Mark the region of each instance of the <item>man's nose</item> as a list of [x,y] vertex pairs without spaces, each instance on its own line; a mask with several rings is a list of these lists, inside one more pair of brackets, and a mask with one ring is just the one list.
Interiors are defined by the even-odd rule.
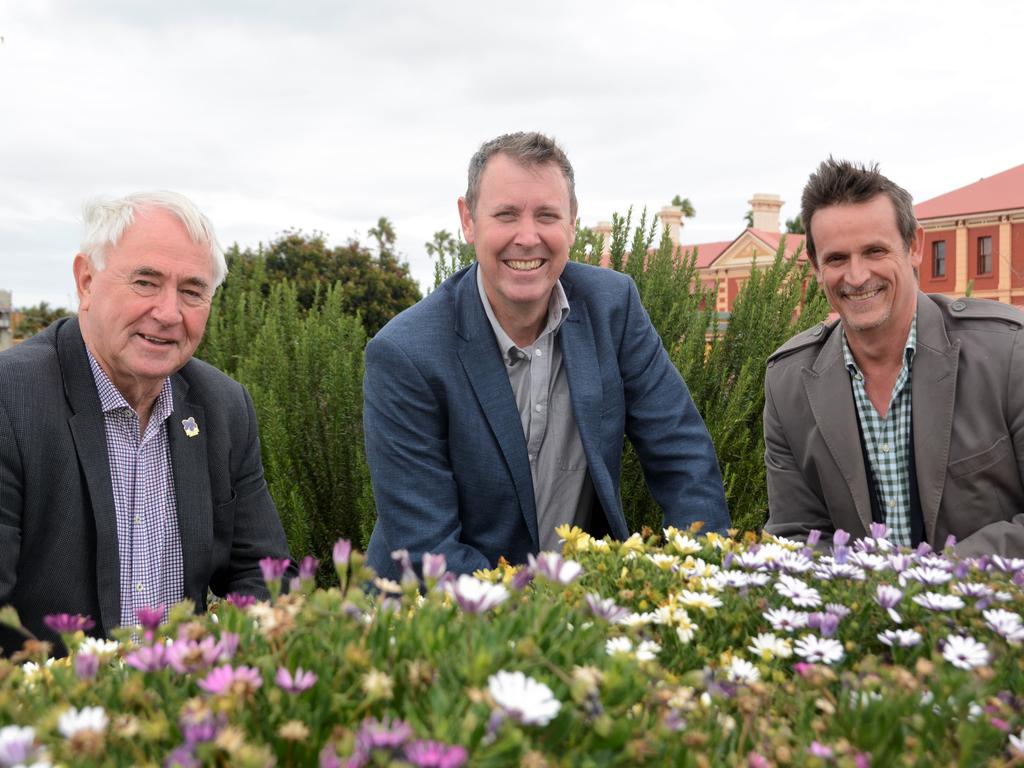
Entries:
[[163,325],[172,325],[181,321],[182,317],[179,292],[173,287],[165,285],[155,298],[151,315]]
[[871,273],[866,260],[857,254],[852,254],[848,264],[847,281],[851,286],[858,287],[864,284],[870,278]]
[[515,240],[515,244],[525,248],[529,248],[537,245],[540,241],[538,230],[536,223],[531,217],[520,217],[517,228]]

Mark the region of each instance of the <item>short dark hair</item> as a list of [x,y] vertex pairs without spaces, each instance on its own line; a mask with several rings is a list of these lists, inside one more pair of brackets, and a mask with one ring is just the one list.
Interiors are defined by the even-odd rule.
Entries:
[[537,132],[516,132],[502,135],[483,144],[471,158],[468,170],[468,181],[465,199],[471,214],[475,214],[481,178],[486,165],[490,158],[499,153],[504,154],[524,167],[545,165],[551,163],[557,165],[566,180],[569,192],[571,217],[575,218],[577,211],[573,169],[565,153],[554,139]]
[[905,246],[909,248],[914,238],[918,226],[913,207],[912,197],[906,190],[894,183],[879,172],[878,164],[866,165],[828,157],[810,176],[802,194],[801,205],[801,217],[806,233],[806,249],[813,265],[817,268],[817,254],[812,234],[812,217],[817,210],[835,205],[867,202],[880,194],[886,195],[894,206],[897,227]]

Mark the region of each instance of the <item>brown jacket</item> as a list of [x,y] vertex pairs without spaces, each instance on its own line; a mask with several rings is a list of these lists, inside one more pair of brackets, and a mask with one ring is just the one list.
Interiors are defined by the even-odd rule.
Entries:
[[[959,541],[957,552],[965,557],[991,553],[1024,558],[1024,313],[1013,307],[989,300],[961,299],[918,293],[917,347],[912,368],[912,418],[916,473],[926,541],[941,549],[950,533]],[[871,504],[850,379],[843,358],[838,322],[818,325],[790,339],[768,359],[764,424],[769,502],[768,532],[802,540],[812,528],[821,530],[826,541],[837,528],[858,537],[866,535],[871,521]]]

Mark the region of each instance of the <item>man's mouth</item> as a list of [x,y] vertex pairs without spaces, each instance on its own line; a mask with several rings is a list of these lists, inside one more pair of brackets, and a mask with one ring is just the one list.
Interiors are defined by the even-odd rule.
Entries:
[[175,343],[171,340],[162,339],[157,337],[141,334],[140,335],[143,339],[150,343],[160,345],[171,345]]
[[541,259],[534,259],[530,260],[507,260],[503,263],[510,268],[517,271],[529,271],[539,268],[544,261]]
[[856,302],[861,302],[869,300],[881,292],[885,288],[882,286],[875,286],[868,288],[864,288],[857,290],[844,290],[841,294],[844,299]]

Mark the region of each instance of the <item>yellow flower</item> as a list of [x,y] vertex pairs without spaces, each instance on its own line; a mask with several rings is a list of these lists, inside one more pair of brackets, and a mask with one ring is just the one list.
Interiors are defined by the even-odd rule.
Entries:
[[645,544],[639,533],[633,533],[629,538],[620,544],[620,551],[642,553],[645,551]]

